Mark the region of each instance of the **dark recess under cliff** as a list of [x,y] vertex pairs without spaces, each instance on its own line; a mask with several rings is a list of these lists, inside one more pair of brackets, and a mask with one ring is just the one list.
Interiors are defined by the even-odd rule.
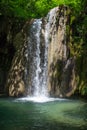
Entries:
[[2,15],[0,15],[0,94],[4,94],[5,92],[5,86],[8,73],[11,66],[12,60],[16,51],[16,48],[14,44],[13,45],[13,41],[15,36],[21,29],[24,24],[24,20],[18,18],[6,17]]

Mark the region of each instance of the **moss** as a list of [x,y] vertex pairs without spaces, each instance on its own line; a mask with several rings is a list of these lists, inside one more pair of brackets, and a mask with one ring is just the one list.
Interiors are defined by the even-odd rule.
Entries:
[[73,15],[71,15],[70,24],[70,25],[75,21],[76,17]]
[[19,32],[14,39],[13,43],[15,47],[16,51],[20,48],[21,47],[19,46],[24,44],[24,37],[22,32]]
[[86,23],[87,23],[86,21],[85,23],[84,23],[85,19],[86,19],[87,15],[82,16],[81,13],[76,17],[73,13],[74,12],[70,12],[70,17],[68,23],[66,27],[67,40],[68,46],[70,50],[70,54],[69,57],[75,57],[75,60],[76,64],[75,62],[76,69],[75,67],[76,77],[77,88],[75,92],[76,93],[77,93],[83,96],[87,96],[87,57],[86,59],[87,55],[87,30],[86,32],[87,28],[87,24],[84,24]]
[[57,66],[57,71],[56,75],[58,78],[60,82],[61,80],[62,73],[63,65],[63,61],[58,61]]
[[87,96],[87,82],[86,82],[83,80],[82,80],[80,85],[79,88],[79,93],[83,96]]

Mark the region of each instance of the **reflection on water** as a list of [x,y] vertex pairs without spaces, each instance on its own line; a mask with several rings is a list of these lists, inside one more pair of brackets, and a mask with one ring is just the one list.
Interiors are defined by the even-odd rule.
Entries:
[[58,100],[47,102],[40,103],[29,101],[20,101],[12,99],[0,99],[0,130],[86,130],[87,126],[87,103],[81,101],[73,100]]

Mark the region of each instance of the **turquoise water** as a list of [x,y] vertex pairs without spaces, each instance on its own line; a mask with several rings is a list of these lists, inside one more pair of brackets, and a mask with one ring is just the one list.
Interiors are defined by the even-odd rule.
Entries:
[[19,100],[11,99],[2,99],[1,97],[0,102],[0,130],[86,130],[87,128],[87,103],[82,101],[76,100],[58,100],[47,102],[49,101],[45,102],[41,103],[42,102],[36,102]]

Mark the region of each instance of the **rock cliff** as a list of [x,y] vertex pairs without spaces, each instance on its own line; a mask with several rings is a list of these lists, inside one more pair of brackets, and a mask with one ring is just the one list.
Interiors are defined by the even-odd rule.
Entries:
[[[45,80],[48,93],[52,96],[61,97],[67,97],[71,96],[74,92],[76,88],[76,79],[75,68],[76,70],[75,61],[75,57],[70,55],[70,48],[69,44],[70,40],[68,37],[67,30],[67,26],[69,26],[69,18],[70,16],[69,11],[70,11],[68,7],[66,6],[61,6],[53,9],[49,12],[46,18],[42,18],[39,20],[40,24],[37,21],[37,25],[35,20],[27,21],[25,25],[19,34],[18,33],[14,39],[14,43],[16,46],[19,45],[18,49],[13,59],[12,66],[9,72],[8,78],[7,80],[6,89],[10,97],[11,96],[18,96],[16,97],[22,96],[27,94],[30,95],[32,94],[35,88],[34,84],[36,83],[36,79],[34,75],[35,74],[38,78],[38,79],[43,80]],[[39,65],[41,69],[36,72],[36,69],[38,69],[38,65],[36,65],[37,61],[35,59],[38,54],[36,52],[37,45],[35,45],[39,42],[40,42],[39,51],[41,61],[40,61]],[[39,78],[39,77],[43,75],[45,76],[45,78]],[[45,83],[41,81],[39,85],[40,87],[42,82],[43,85]],[[44,67],[45,66],[48,68],[44,69]],[[39,37],[39,40],[35,39]],[[42,72],[45,70],[45,73]],[[37,34],[38,31],[38,36]],[[46,64],[45,62],[46,59]]]

